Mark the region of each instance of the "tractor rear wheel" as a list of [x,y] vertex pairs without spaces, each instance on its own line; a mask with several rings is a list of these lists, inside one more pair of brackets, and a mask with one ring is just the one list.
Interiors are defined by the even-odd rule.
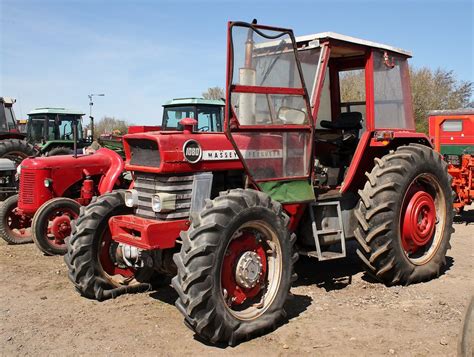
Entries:
[[31,144],[29,144],[26,140],[16,139],[5,139],[0,141],[0,158],[6,158],[11,160],[15,162],[15,166],[17,166],[26,158],[32,156],[36,156],[38,153]]
[[208,201],[204,210],[197,216],[192,216],[192,224],[188,231],[181,233],[182,243],[181,251],[173,256],[177,267],[177,276],[173,277],[172,284],[179,296],[175,305],[184,316],[186,325],[196,332],[200,337],[213,343],[222,342],[234,345],[240,341],[275,328],[278,321],[285,316],[284,304],[288,296],[292,280],[296,278],[292,268],[298,257],[297,253],[291,253],[295,237],[291,238],[287,228],[288,217],[282,210],[281,205],[262,192],[238,189],[223,193],[212,201]]
[[71,237],[66,240],[67,250],[64,260],[69,269],[68,276],[80,294],[91,299],[104,300],[104,292],[121,287],[137,285],[141,282],[149,281],[153,273],[152,268],[132,268],[119,262],[117,258],[117,250],[118,244],[112,240],[111,234],[108,223],[109,219],[113,216],[132,213],[132,209],[125,206],[123,192],[115,191],[101,196],[93,201],[86,207],[81,207],[81,212],[77,220]]
[[50,200],[44,203],[37,211],[33,217],[31,230],[33,239],[38,248],[46,255],[62,255],[66,254],[67,250],[65,239],[71,235],[71,227],[72,221],[78,217],[80,212],[80,204],[76,201],[70,198],[59,197]]
[[22,213],[18,209],[18,195],[13,195],[0,203],[0,235],[8,244],[19,244],[30,243],[32,242],[31,227],[31,217]]
[[439,276],[441,268],[446,264],[445,255],[450,246],[449,241],[452,233],[453,209],[453,201],[450,177],[447,173],[447,165],[440,155],[428,147],[417,144],[403,146],[379,159],[375,160],[376,164],[369,175],[363,190],[359,190],[360,202],[355,214],[359,224],[354,233],[359,245],[357,252],[368,272],[387,285],[405,285],[429,280]]

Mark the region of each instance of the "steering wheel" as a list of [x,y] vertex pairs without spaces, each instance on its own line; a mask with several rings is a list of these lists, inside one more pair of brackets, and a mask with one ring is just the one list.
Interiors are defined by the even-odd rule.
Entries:
[[205,126],[198,128],[198,131],[207,132],[209,131],[209,126]]

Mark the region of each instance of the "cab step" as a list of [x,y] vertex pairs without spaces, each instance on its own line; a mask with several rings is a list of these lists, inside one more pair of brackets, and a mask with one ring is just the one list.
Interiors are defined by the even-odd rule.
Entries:
[[[312,228],[316,251],[310,251],[306,252],[306,255],[317,258],[319,261],[323,261],[342,258],[346,257],[346,247],[340,203],[340,201],[325,201],[321,202],[315,202],[311,205],[310,214],[312,222]],[[340,251],[336,252],[332,251],[323,251],[322,248],[329,240],[331,246],[338,245],[340,246]]]

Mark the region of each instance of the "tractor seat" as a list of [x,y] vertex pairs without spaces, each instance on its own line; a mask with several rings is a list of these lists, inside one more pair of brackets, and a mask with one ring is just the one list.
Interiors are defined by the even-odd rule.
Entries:
[[362,123],[361,125],[362,118],[362,114],[359,112],[347,112],[345,113],[341,113],[340,117],[334,121],[330,121],[324,120],[319,123],[324,128],[328,129],[341,130],[353,130],[353,131],[362,129]]

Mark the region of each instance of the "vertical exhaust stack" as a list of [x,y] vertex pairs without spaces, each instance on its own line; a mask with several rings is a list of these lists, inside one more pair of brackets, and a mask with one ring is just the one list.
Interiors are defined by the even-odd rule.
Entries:
[[[245,46],[245,62],[244,67],[239,69],[239,84],[245,86],[256,86],[256,71],[253,65],[253,59],[252,59],[254,47],[253,30],[249,27],[247,39]],[[239,120],[241,125],[250,125],[255,124],[256,118],[255,119],[256,103],[256,93],[239,93]]]

